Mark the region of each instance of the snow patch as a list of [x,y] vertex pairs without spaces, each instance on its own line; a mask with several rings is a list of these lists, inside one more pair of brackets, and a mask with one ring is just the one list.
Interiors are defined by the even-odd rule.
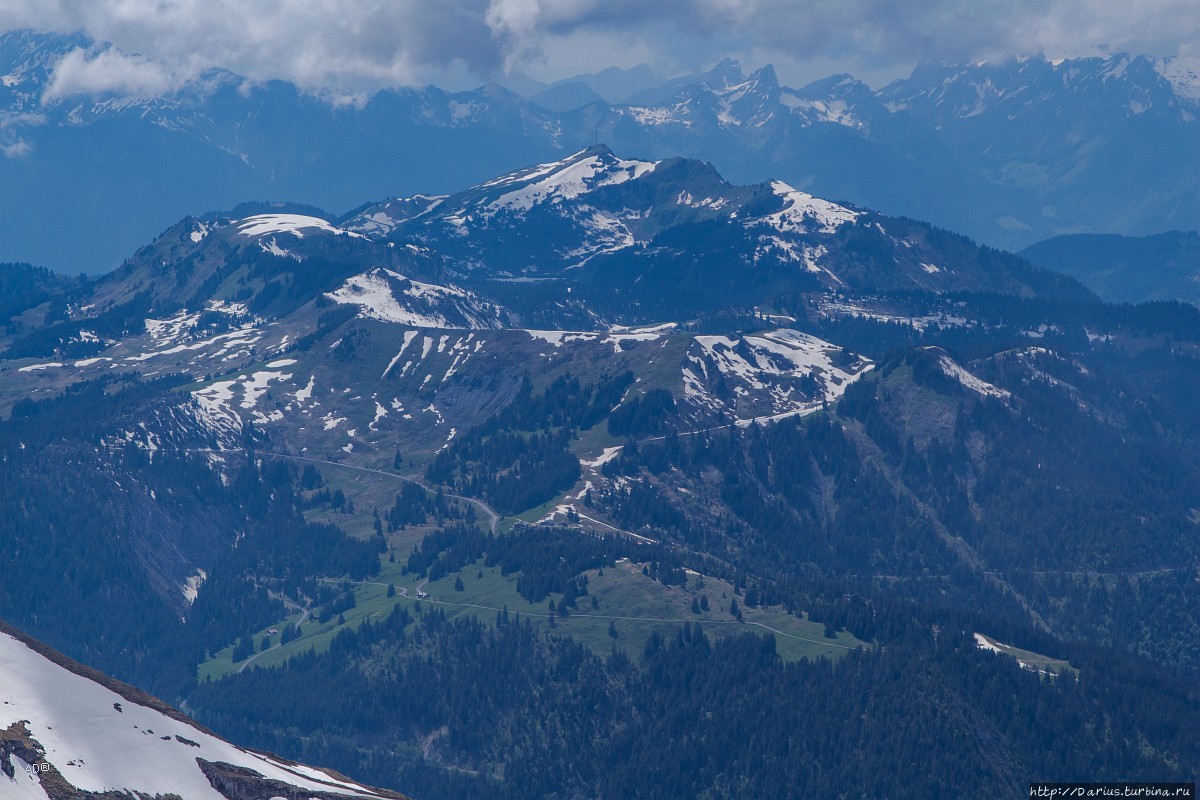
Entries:
[[855,129],[866,129],[866,123],[855,115],[848,102],[843,99],[816,99],[803,97],[786,90],[780,93],[780,102],[798,116],[805,118],[807,124],[814,122],[832,123]]
[[296,391],[293,395],[298,404],[303,404],[308,402],[311,398],[315,385],[315,376],[311,375],[308,384],[303,388]]
[[905,324],[922,331],[932,326],[943,327],[961,327],[972,323],[963,316],[943,312],[915,316],[907,315],[873,305],[867,300],[832,299],[827,297],[819,300],[819,309],[822,315],[830,318],[844,316]]
[[278,257],[291,258],[298,261],[302,260],[302,257],[279,246],[275,237],[271,237],[268,241],[259,241],[260,248],[267,253]]
[[240,406],[247,410],[255,408],[259,399],[268,389],[271,382],[276,381],[282,382],[292,378],[292,373],[260,371],[255,373],[243,382],[243,399]]
[[419,331],[405,331],[401,348],[391,360],[381,375],[381,379],[385,378],[389,373],[413,340],[419,335]]
[[525,331],[533,339],[547,342],[558,349],[565,344],[572,344],[582,342],[596,342],[610,344],[616,354],[622,352],[628,342],[653,341],[662,338],[669,329],[665,326],[655,326],[636,332],[605,332],[544,330],[526,329]]
[[196,574],[187,578],[181,590],[185,598],[189,605],[194,604],[201,586],[208,576],[203,569],[197,569]]
[[983,396],[989,396],[1002,399],[1006,399],[1012,396],[1009,392],[984,381],[966,370],[945,354],[939,354],[939,365],[945,374],[959,382],[963,386]]
[[388,410],[376,400],[375,405],[375,416],[368,426],[369,430],[376,431],[378,422],[389,414]]
[[198,221],[194,222],[194,228],[189,234],[190,241],[194,243],[199,243],[209,234],[211,230],[210,226],[205,223]]
[[600,455],[590,460],[580,460],[581,465],[593,469],[597,469],[617,456],[623,449],[622,445],[615,446],[604,448]]

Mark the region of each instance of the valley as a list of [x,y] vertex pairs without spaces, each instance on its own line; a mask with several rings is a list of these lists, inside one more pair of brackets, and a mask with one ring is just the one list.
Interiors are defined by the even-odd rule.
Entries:
[[[818,797],[841,785],[875,796],[909,773],[907,796],[945,796],[968,781],[996,787],[994,797],[1043,775],[1184,776],[1200,759],[1191,729],[1200,698],[1188,677],[1200,662],[1199,430],[1200,310],[1178,302],[1109,305],[1077,281],[925,223],[814,197],[777,180],[735,186],[703,161],[628,159],[600,144],[439,197],[420,195],[368,204],[339,222],[294,206],[180,219],[110,274],[78,280],[7,266],[0,363],[0,526],[0,617],[53,648],[165,698],[226,739],[418,797],[788,796],[795,785]],[[928,756],[945,766],[944,783],[910,772]]]

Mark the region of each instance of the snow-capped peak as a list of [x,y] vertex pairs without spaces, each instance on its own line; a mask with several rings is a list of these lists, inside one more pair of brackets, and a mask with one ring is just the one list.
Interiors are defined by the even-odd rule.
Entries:
[[1194,104],[1200,104],[1200,57],[1177,57],[1157,59],[1155,63],[1155,71],[1169,82],[1176,97]]
[[773,66],[768,64],[755,72],[748,78],[739,83],[719,88],[709,87],[719,104],[718,121],[724,125],[742,125],[761,126],[773,118],[779,105],[780,88]]
[[740,61],[728,57],[723,59],[710,71],[700,76],[700,80],[702,84],[713,90],[726,89],[745,82],[746,78],[741,68]]
[[399,225],[430,213],[446,200],[446,195],[435,195],[418,194],[408,197],[393,199],[367,209],[346,223],[346,229],[370,236],[385,237]]
[[542,165],[488,182],[482,188],[490,189],[513,187],[486,204],[486,208],[493,213],[501,211],[522,212],[542,203],[573,199],[602,187],[619,184],[642,177],[656,169],[657,162],[620,159],[605,147],[595,147],[582,150],[563,160]]
[[860,213],[829,201],[823,200],[796,189],[781,181],[773,181],[770,186],[774,194],[781,198],[784,204],[781,210],[762,218],[761,222],[773,226],[781,232],[790,233],[803,233],[812,232],[814,228],[823,233],[834,233],[842,225],[856,220]]

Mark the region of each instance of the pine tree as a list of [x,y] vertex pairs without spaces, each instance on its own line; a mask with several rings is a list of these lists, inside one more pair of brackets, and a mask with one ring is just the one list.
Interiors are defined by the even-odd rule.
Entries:
[[254,653],[254,646],[251,636],[247,635],[243,635],[233,649],[231,656],[233,663],[243,661]]

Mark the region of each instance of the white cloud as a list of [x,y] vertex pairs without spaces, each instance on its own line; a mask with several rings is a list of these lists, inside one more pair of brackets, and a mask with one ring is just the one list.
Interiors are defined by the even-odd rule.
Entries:
[[720,55],[738,54],[791,63],[836,61],[855,71],[910,64],[923,59],[962,61],[1021,54],[1090,54],[1124,50],[1163,56],[1189,53],[1200,39],[1200,6],[1193,0],[1049,0],[1008,0],[1002,3],[973,0],[924,0],[900,4],[892,0],[658,0],[650,4],[641,0],[491,0],[487,22],[504,38],[507,53],[561,52],[554,42],[583,30],[604,35],[614,63],[629,47],[657,50],[659,64],[687,64],[692,67],[714,63]]
[[0,153],[7,158],[13,159],[23,157],[29,155],[32,151],[32,146],[24,139],[18,138],[10,143],[0,144]]
[[798,71],[805,65],[832,64],[852,73],[905,68],[922,59],[965,60],[1044,51],[1049,55],[1124,50],[1160,55],[1193,54],[1200,37],[1200,6],[1193,0],[1009,0],[1002,3],[971,0],[714,0],[273,0],[3,0],[0,4],[0,29],[20,27],[80,32],[142,57],[82,53],[65,62],[53,85],[58,94],[108,86],[115,91],[143,91],[199,76],[206,68],[225,67],[256,81],[282,77],[310,90],[328,90],[343,96],[381,86],[418,84],[450,74],[487,78],[510,68],[564,74],[606,63],[626,63],[631,53],[644,54],[662,71],[675,73],[710,65],[723,55],[743,56],[748,63],[771,59]]
[[32,145],[16,133],[17,129],[45,124],[46,118],[40,114],[25,112],[21,113],[6,113],[0,114],[0,155],[12,159],[21,158],[29,155],[32,151]]
[[43,102],[79,94],[105,94],[114,93],[123,95],[156,96],[176,87],[182,82],[164,64],[139,56],[125,54],[112,48],[90,53],[79,47],[69,52],[59,61],[43,94]]
[[73,91],[90,83],[150,87],[196,78],[210,68],[226,68],[259,82],[282,77],[311,90],[411,84],[420,80],[422,72],[461,63],[480,76],[494,71],[501,62],[500,46],[484,19],[488,0],[329,0],[320,3],[307,0],[4,0],[0,3],[0,30],[19,28],[83,32],[99,43],[112,42],[121,52],[141,54],[140,58],[79,54],[63,64],[64,75],[55,91]]
[[8,113],[0,114],[0,130],[24,126],[32,126],[46,124],[47,118],[41,114],[24,112],[22,113]]

